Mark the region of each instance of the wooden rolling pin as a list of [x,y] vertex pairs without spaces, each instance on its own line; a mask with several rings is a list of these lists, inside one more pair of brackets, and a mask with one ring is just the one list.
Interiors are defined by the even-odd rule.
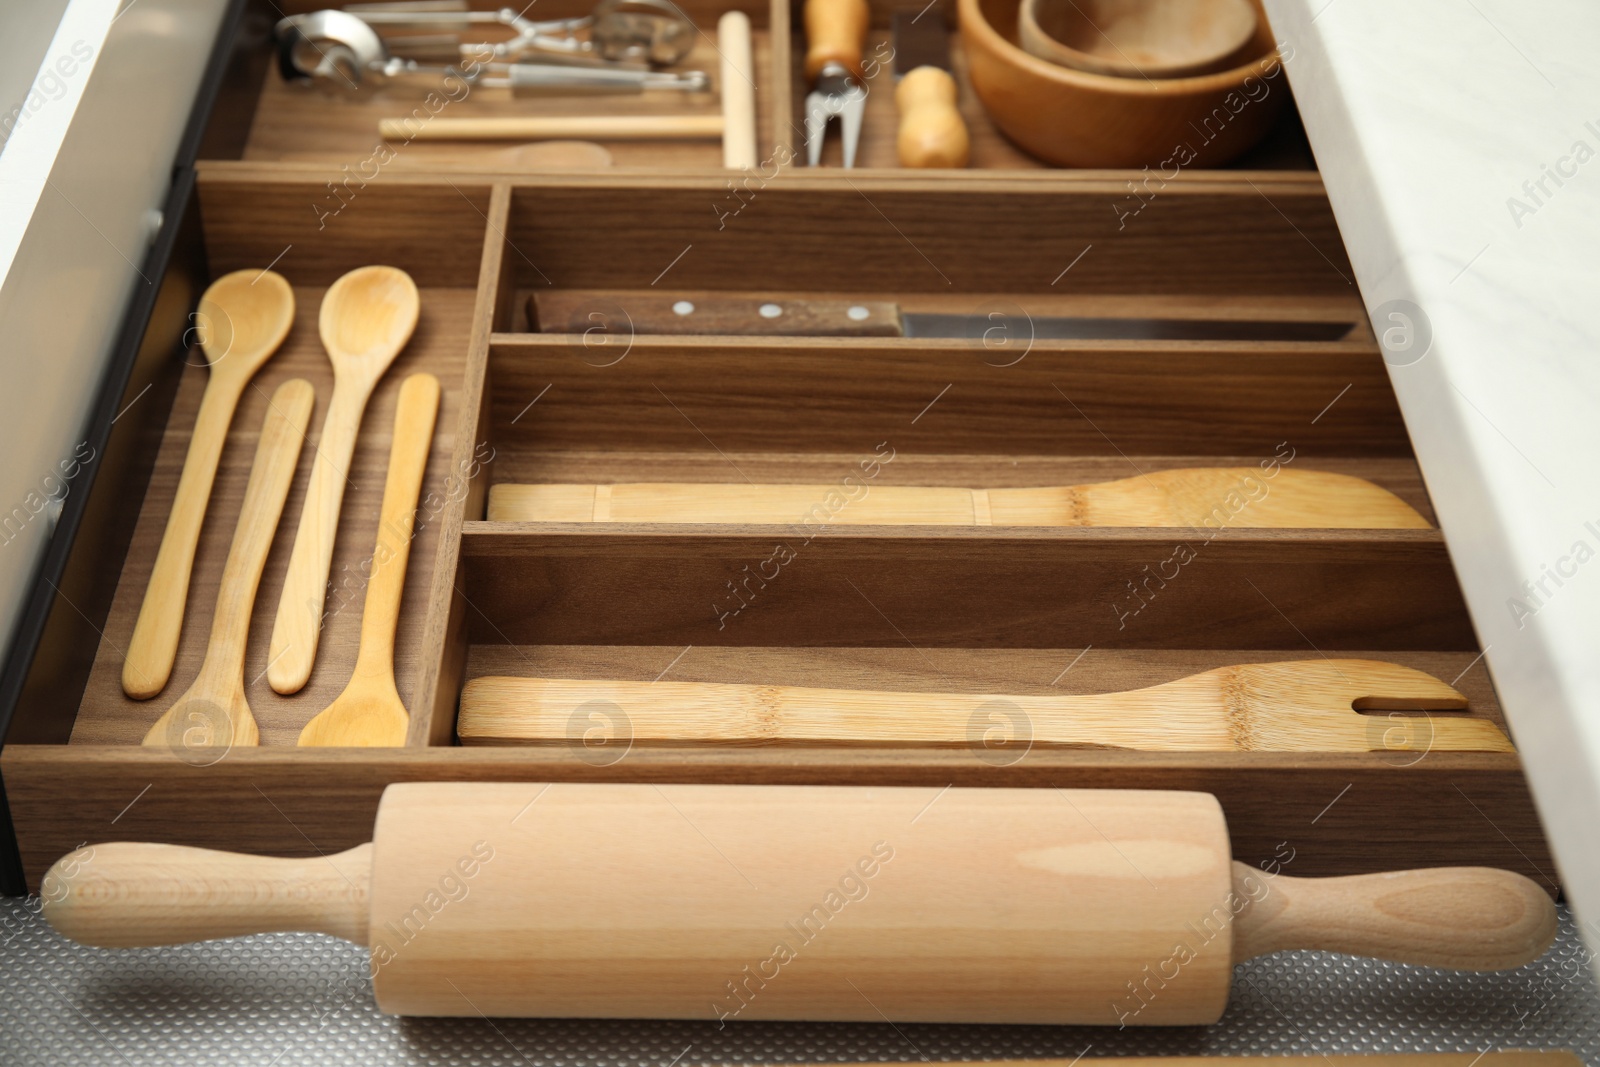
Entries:
[[873,485],[857,476],[829,485],[765,485],[708,483],[632,483],[597,485],[500,483],[489,489],[488,521],[741,523],[814,525],[927,525],[1282,528],[1430,528],[1426,520],[1396,495],[1361,478],[1326,472],[1279,468],[1273,477],[1247,467],[1167,470],[1104,483],[1062,487],[982,489]]
[[493,141],[587,140],[610,141],[654,140],[715,140],[723,135],[725,118],[720,114],[685,115],[553,116],[461,118],[433,118],[423,126],[412,128],[410,119],[386,119],[379,122],[379,136],[392,141]]
[[1226,1007],[1234,963],[1287,948],[1320,949],[1453,969],[1509,969],[1539,958],[1557,932],[1554,902],[1528,878],[1493,868],[1443,868],[1324,879],[1273,876],[1232,860],[1225,818],[1214,796],[1195,792],[905,787],[473,783],[389,785],[379,806],[373,842],[327,858],[275,859],[156,844],[109,843],[81,849],[58,862],[43,882],[44,915],[66,937],[97,946],[146,946],[285,930],[331,933],[370,946],[377,1006],[397,1015],[1160,1025],[1215,1023]]
[[1231,665],[1144,689],[1106,694],[1040,696],[872,691],[722,683],[597,681],[515,677],[479,677],[465,684],[456,727],[462,744],[573,743],[571,721],[575,711],[594,701],[620,708],[632,743],[739,743],[1016,745],[1019,756],[1029,744],[1113,747],[1157,751],[1515,751],[1500,728],[1486,719],[1431,716],[1410,721],[1360,715],[1356,710],[1463,710],[1468,702],[1459,692],[1427,673],[1390,663],[1347,658]]

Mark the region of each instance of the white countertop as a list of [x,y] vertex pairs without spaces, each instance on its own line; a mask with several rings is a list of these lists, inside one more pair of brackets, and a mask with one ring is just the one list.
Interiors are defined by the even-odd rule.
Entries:
[[[1590,0],[1404,0],[1266,0],[1296,96],[1375,330],[1397,330],[1389,370],[1493,677],[1531,780],[1534,796],[1591,949],[1600,949],[1600,466],[1600,63],[1600,5]],[[1403,349],[1405,323],[1391,317],[1395,301],[1410,301],[1432,341]],[[1483,812],[1485,834],[1494,834],[1494,812]]]

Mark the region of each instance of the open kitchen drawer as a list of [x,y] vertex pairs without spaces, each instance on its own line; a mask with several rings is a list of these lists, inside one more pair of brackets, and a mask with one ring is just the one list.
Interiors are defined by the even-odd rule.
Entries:
[[[939,691],[1031,695],[1132,690],[1229,664],[1379,658],[1425,670],[1468,696],[1466,715],[1504,724],[1438,530],[832,525],[822,531],[728,523],[487,522],[489,487],[506,482],[832,483],[875,456],[875,484],[1007,487],[1079,484],[1196,465],[1321,470],[1366,477],[1432,518],[1423,484],[1316,173],[1294,169],[1196,172],[1173,180],[1130,221],[1112,209],[1132,175],[1114,172],[789,172],[728,204],[729,180],[714,159],[656,147],[657,171],[516,174],[468,150],[394,168],[330,197],[326,164],[362,137],[339,103],[306,110],[267,74],[253,123],[236,123],[235,149],[200,167],[153,316],[101,438],[103,453],[0,756],[0,770],[27,883],[83,841],[144,840],[308,856],[367,841],[380,791],[391,781],[456,780],[946,784],[1199,789],[1221,798],[1238,858],[1318,875],[1443,864],[1506,866],[1558,888],[1515,753],[1427,751],[1428,716],[1371,715],[1375,752],[1156,752],[1066,746],[752,744],[630,744],[626,722],[575,715],[569,737],[522,747],[458,746],[455,725],[463,686],[490,674]],[[262,745],[203,755],[138,742],[196,673],[267,396],[297,375],[316,385],[313,446],[332,382],[315,330],[320,297],[344,271],[375,262],[406,269],[423,293],[418,331],[368,406],[340,521],[330,612],[311,684],[290,698],[268,688],[266,645],[315,449],[305,448],[256,602],[244,674]],[[296,287],[296,324],[235,415],[200,543],[176,667],[165,691],[147,703],[124,698],[117,678],[205,382],[187,330],[199,291],[222,273],[271,265]],[[444,393],[402,603],[396,677],[412,723],[403,749],[302,749],[295,736],[349,679],[361,617],[361,565],[372,544],[398,384],[416,369],[438,375]],[[903,312],[1002,313],[1007,332],[945,339],[667,334],[626,326],[634,302],[677,293],[895,303]],[[1347,323],[1349,332],[1329,340],[1044,340],[1028,324],[1050,315]],[[608,311],[601,330],[538,332],[527,308],[537,293]],[[776,577],[746,577],[787,546]],[[783,30],[757,41],[767,71]],[[324,159],[287,158],[299,140]]]

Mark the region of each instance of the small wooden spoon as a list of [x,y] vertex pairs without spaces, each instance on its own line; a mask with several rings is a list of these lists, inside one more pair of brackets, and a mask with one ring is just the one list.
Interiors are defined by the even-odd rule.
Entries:
[[1025,51],[1039,58],[1074,69],[1120,77],[1173,78],[1212,72],[1225,66],[1250,42],[1257,28],[1257,12],[1249,0],[1022,0],[1018,17],[1018,37]]
[[206,653],[199,675],[186,692],[155,722],[144,739],[144,745],[166,747],[190,763],[214,752],[213,762],[233,746],[258,744],[258,730],[244,693],[243,666],[252,610],[260,579],[293,478],[314,402],[314,387],[302,378],[281,384],[270,400],[230,551],[224,568]]
[[405,380],[400,391],[378,534],[370,569],[357,662],[351,679],[339,697],[305,726],[297,742],[303,746],[403,746],[409,720],[394,679],[394,642],[411,543],[417,503],[430,452],[440,396],[440,382],[430,374],[415,374]]
[[419,317],[420,299],[416,285],[404,271],[387,266],[369,266],[346,273],[329,288],[320,307],[319,333],[334,369],[335,385],[320,439],[271,638],[268,678],[272,688],[281,695],[297,692],[309,680],[316,653],[343,495],[363,413],[375,385],[410,339]]
[[130,698],[143,700],[156,696],[169,680],[181,631],[193,560],[221,453],[240,395],[255,373],[283,342],[294,319],[294,293],[285,279],[273,271],[243,270],[230,273],[212,283],[201,297],[196,316],[200,346],[209,364],[209,376],[171,510],[122,669],[122,687]]

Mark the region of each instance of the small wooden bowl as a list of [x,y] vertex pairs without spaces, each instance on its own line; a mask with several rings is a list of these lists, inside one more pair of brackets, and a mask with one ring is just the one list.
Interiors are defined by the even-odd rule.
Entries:
[[972,86],[997,127],[1024,150],[1059,167],[1148,168],[1167,181],[1186,168],[1220,166],[1248,150],[1271,128],[1289,97],[1289,86],[1260,0],[1250,0],[1257,13],[1257,27],[1244,54],[1253,58],[1229,69],[1206,75],[1166,79],[1127,78],[1071,69],[1029,55],[1018,43],[1019,0],[958,0],[961,34]]
[[1059,65],[1092,72],[1125,77],[1170,78],[1210,73],[1234,64],[1253,40],[1258,22],[1257,12],[1248,0],[1021,0],[1018,28],[1020,43],[1029,54]]

